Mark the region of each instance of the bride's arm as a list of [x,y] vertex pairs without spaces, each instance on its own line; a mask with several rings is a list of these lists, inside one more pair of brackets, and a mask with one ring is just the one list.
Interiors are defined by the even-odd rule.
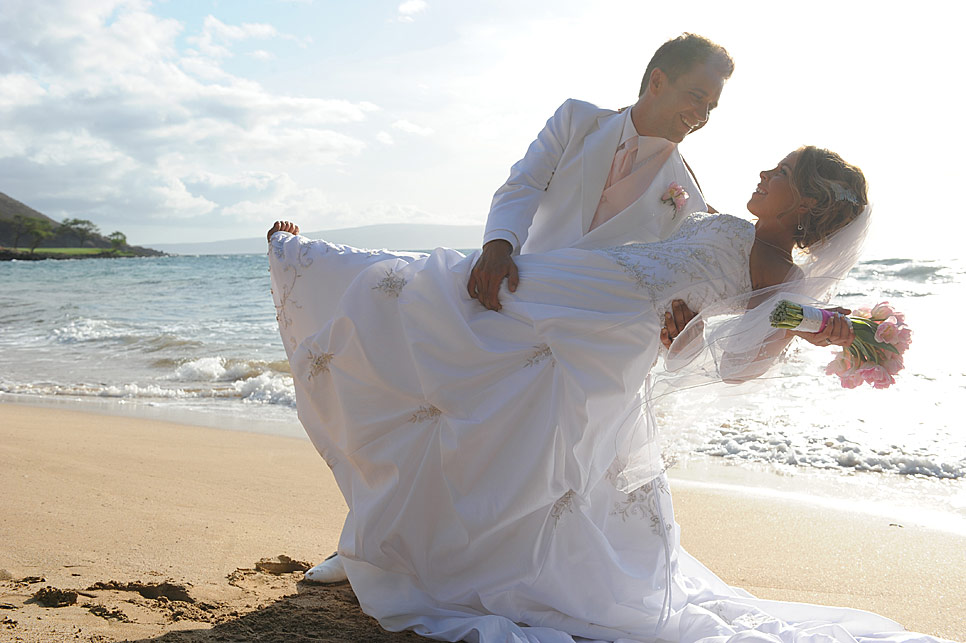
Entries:
[[757,351],[752,355],[745,353],[724,353],[719,370],[723,380],[729,383],[739,383],[759,377],[767,371],[782,353],[790,342],[797,336],[818,347],[839,346],[849,346],[854,340],[854,333],[845,316],[850,310],[842,308],[835,308],[836,315],[830,319],[823,330],[817,333],[811,333],[789,330],[776,329],[762,341]]
[[774,329],[751,351],[738,352],[730,351],[724,352],[719,363],[718,372],[723,382],[734,384],[742,383],[757,378],[767,371],[781,354],[794,336],[781,329]]
[[[719,366],[719,372],[723,381],[731,383],[739,383],[759,377],[766,372],[796,336],[813,345],[823,347],[834,345],[841,346],[849,346],[854,340],[854,332],[845,315],[851,313],[849,309],[837,307],[829,309],[836,313],[819,333],[814,333],[770,328],[770,324],[762,330],[763,338],[753,349],[744,351],[724,351]],[[775,303],[774,288],[766,288],[757,295],[753,293],[749,299],[745,316],[754,317],[754,325],[764,326]],[[791,270],[784,281],[777,284],[764,284],[768,287],[793,282],[801,277],[801,271],[796,267]]]

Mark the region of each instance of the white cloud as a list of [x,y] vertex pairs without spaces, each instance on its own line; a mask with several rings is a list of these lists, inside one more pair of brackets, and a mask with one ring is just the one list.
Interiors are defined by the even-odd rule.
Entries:
[[24,156],[29,148],[29,136],[10,130],[0,130],[0,159],[11,157],[15,158]]
[[223,58],[231,56],[231,51],[228,46],[232,43],[248,39],[267,39],[280,35],[272,25],[256,23],[237,25],[229,25],[222,22],[213,16],[209,15],[205,18],[202,33],[196,37],[189,38],[189,42],[196,44],[201,54],[214,58]]
[[190,193],[184,184],[179,178],[168,175],[161,175],[150,189],[158,206],[164,210],[166,217],[171,216],[179,218],[191,218],[207,214],[217,209],[217,204],[203,197],[196,196]]
[[85,131],[75,132],[54,131],[36,139],[25,156],[29,160],[40,165],[51,166],[62,166],[78,163],[97,165],[111,165],[126,160],[126,155],[109,142]]
[[280,219],[297,221],[304,230],[332,225],[333,219],[341,219],[338,208],[331,205],[323,191],[312,187],[307,188],[301,187],[286,174],[273,177],[272,189],[234,203],[220,212],[221,218],[244,224],[248,222],[258,225],[274,220]]
[[[189,38],[196,50],[180,53],[175,44],[183,25],[154,15],[149,4],[138,0],[53,0],[36,5],[14,0],[0,15],[0,189],[53,216],[83,216],[111,229],[146,220],[174,218],[200,223],[230,216],[249,218],[277,212],[302,219],[325,200],[317,187],[304,187],[285,172],[289,168],[302,168],[309,176],[342,165],[365,150],[367,144],[345,128],[380,110],[374,103],[276,94],[258,83],[231,73],[222,66],[236,44],[253,39],[289,38],[267,24],[231,25],[208,15],[200,32]],[[261,48],[248,55],[264,59],[272,54]]]
[[237,203],[249,201],[257,201],[274,197],[285,192],[290,192],[294,183],[287,174],[258,171],[243,171],[234,175],[228,175],[196,170],[184,178],[184,184],[192,193],[219,203]]
[[47,94],[47,90],[33,78],[26,74],[15,74],[0,75],[0,109],[11,106],[36,104]]
[[[808,141],[831,146],[867,170],[885,229],[901,227],[903,214],[919,207],[905,188],[920,181],[956,185],[958,165],[948,152],[963,135],[952,126],[949,135],[918,137],[919,157],[936,160],[919,173],[904,156],[887,153],[895,137],[881,136],[922,105],[917,92],[881,94],[895,75],[914,70],[925,87],[943,87],[945,68],[932,59],[956,60],[956,21],[929,22],[929,10],[912,16],[888,11],[873,3],[843,4],[836,23],[823,22],[821,12],[798,17],[793,32],[804,38],[817,33],[839,45],[817,57],[795,55],[775,61],[788,29],[755,29],[734,17],[727,4],[700,0],[692,11],[657,22],[645,20],[650,4],[629,0],[611,3],[489,1],[484,3],[393,2],[383,20],[375,22],[365,3],[315,2],[311,8],[276,2],[257,4],[203,3],[213,15],[209,21],[199,3],[135,0],[0,0],[0,190],[50,215],[90,217],[104,229],[122,229],[135,242],[165,241],[192,229],[226,230],[226,212],[249,215],[282,207],[301,221],[317,215],[316,230],[435,212],[436,221],[463,217],[482,222],[492,193],[558,104],[570,96],[614,108],[633,102],[646,56],[664,39],[686,29],[706,34],[729,47],[738,64],[711,125],[681,146],[715,206],[739,211],[761,165]],[[817,68],[840,69],[843,53],[863,72],[844,81],[849,100],[829,103],[824,94],[798,95],[775,120],[776,96],[787,95]],[[643,25],[639,40],[647,49],[606,56],[615,14]],[[432,34],[399,33],[398,17],[440,23]],[[127,227],[181,216],[177,226],[155,226],[152,238],[136,238]],[[895,48],[893,34],[930,34],[929,47]],[[285,12],[318,19],[318,23],[281,28]],[[848,29],[871,16],[884,23],[857,36]],[[368,200],[412,204],[414,209],[366,206]],[[319,46],[303,53],[307,31],[319,32]],[[946,102],[956,104],[963,90],[955,87]],[[263,53],[276,55],[271,64],[255,63]],[[780,26],[787,17],[782,8],[771,22]],[[957,221],[943,220],[943,227],[958,232]],[[275,75],[256,83],[270,68]],[[244,15],[235,24],[226,15]],[[416,143],[427,153],[413,155]]]
[[414,22],[414,15],[423,12],[428,8],[428,4],[423,0],[407,0],[401,3],[398,7],[397,19],[401,22]]
[[435,131],[429,127],[420,126],[404,119],[400,119],[392,123],[392,127],[404,132],[421,136],[429,136]]

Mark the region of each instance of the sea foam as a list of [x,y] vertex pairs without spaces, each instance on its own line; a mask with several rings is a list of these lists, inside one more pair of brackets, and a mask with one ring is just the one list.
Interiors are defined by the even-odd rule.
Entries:
[[805,466],[823,469],[837,469],[957,479],[966,477],[966,461],[949,459],[938,454],[925,451],[908,451],[897,445],[884,449],[876,449],[860,444],[841,435],[823,438],[814,434],[788,434],[778,431],[738,430],[723,428],[718,434],[709,438],[705,443],[695,447],[694,451],[733,460]]

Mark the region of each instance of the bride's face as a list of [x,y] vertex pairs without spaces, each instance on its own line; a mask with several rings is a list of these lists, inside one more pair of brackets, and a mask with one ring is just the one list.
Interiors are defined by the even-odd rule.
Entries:
[[797,151],[788,155],[774,168],[760,172],[761,180],[752,195],[747,205],[747,210],[760,219],[778,217],[795,209],[799,203],[799,199],[792,185],[792,173],[795,167],[798,155]]

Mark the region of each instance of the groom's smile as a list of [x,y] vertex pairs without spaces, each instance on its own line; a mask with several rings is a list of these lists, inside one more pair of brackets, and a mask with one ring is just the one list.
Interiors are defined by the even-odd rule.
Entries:
[[712,110],[716,107],[726,79],[720,62],[713,58],[696,64],[673,80],[660,68],[654,69],[646,90],[632,110],[635,125],[640,135],[661,137],[676,143],[681,142],[688,134],[701,128],[707,123]]

